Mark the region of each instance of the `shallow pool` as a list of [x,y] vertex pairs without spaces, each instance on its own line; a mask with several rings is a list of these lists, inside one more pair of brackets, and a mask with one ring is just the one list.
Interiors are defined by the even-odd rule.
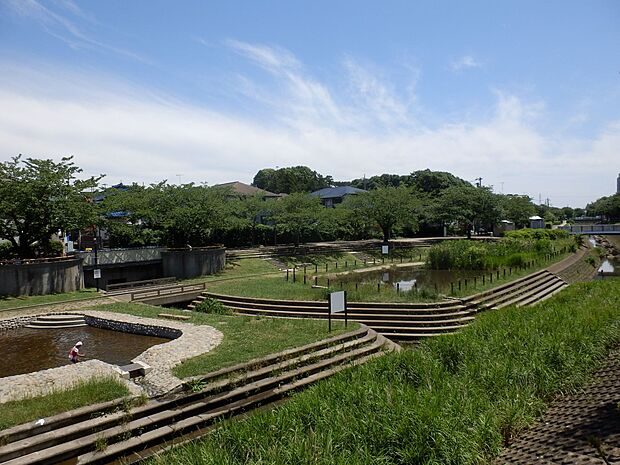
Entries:
[[42,329],[22,328],[0,331],[0,377],[12,376],[70,364],[68,354],[74,344],[78,341],[84,342],[81,351],[87,356],[82,360],[98,359],[111,364],[122,365],[129,363],[132,359],[152,346],[171,341],[165,338],[139,335],[87,326],[59,329]]

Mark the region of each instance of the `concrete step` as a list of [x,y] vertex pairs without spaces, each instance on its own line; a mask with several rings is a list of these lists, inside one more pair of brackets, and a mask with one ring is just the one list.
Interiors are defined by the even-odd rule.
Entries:
[[[188,418],[210,416],[214,411],[221,410],[214,418],[221,417],[221,412],[232,412],[235,401],[250,409],[255,404],[242,404],[249,398],[256,396],[256,401],[265,402],[275,395],[278,399],[284,393],[277,394],[286,384],[292,389],[341,366],[382,354],[386,340],[364,327],[359,330],[295,349],[290,349],[258,360],[259,367],[248,371],[249,363],[257,364],[257,360],[224,369],[203,378],[210,383],[198,393],[187,393],[167,400],[153,401],[125,412],[121,411],[52,429],[30,437],[24,437],[0,448],[0,462],[16,464],[52,463],[80,456],[80,463],[103,463],[103,456],[110,458],[115,450],[124,450],[133,444],[143,450],[150,442],[136,441],[136,437],[160,437],[151,431],[172,429],[175,436],[185,433],[185,424],[189,422]],[[110,445],[103,451],[97,453],[95,443],[105,441]],[[125,442],[128,433],[133,437]]]
[[43,325],[34,323],[32,323],[24,326],[27,328],[36,329],[57,329],[70,328],[88,326],[86,323],[79,323],[63,324],[57,323],[59,324],[47,324]]

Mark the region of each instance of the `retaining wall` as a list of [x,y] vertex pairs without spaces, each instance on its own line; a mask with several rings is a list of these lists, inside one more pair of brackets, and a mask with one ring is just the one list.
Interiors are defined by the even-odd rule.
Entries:
[[77,291],[84,287],[83,269],[81,259],[76,258],[63,260],[0,265],[0,295],[22,296],[31,295],[41,295]]
[[173,276],[179,279],[184,279],[212,274],[219,272],[225,267],[226,259],[225,248],[210,248],[186,250],[170,250],[161,252],[164,277]]

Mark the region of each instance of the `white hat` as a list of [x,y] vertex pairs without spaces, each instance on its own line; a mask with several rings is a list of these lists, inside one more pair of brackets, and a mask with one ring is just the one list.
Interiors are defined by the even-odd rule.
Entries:
[[77,348],[77,346],[81,346],[83,345],[82,341],[78,341],[75,345]]

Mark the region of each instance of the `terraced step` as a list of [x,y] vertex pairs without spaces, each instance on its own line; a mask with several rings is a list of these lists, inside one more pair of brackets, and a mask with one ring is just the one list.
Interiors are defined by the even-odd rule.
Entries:
[[[112,404],[108,403],[99,412],[90,408],[76,415],[74,424],[67,424],[66,413],[62,420],[48,419],[46,431],[35,429],[31,434],[22,426],[0,433],[0,443],[8,443],[0,449],[0,463],[15,464],[49,464],[77,458],[77,463],[106,463],[126,457],[136,452],[144,456],[144,449],[158,447],[164,441],[176,440],[195,435],[198,428],[211,427],[216,419],[235,414],[279,399],[285,394],[331,375],[347,367],[381,355],[385,349],[395,347],[372,330],[362,326],[359,330],[227,368],[193,380],[204,384],[199,392],[183,392],[165,399],[153,400],[139,407],[107,413]],[[103,450],[97,450],[102,444],[108,444]]]
[[40,317],[26,325],[27,328],[48,329],[65,328],[87,326],[86,322],[83,315],[55,314],[51,315],[45,315]]

